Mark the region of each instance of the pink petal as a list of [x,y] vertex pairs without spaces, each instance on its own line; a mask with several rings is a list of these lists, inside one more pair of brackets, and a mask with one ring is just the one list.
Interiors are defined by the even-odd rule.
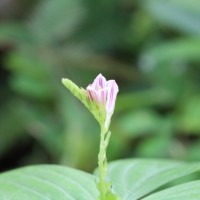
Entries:
[[102,89],[99,91],[101,96],[101,101],[104,106],[106,104],[107,94],[107,88],[103,88],[105,89]]
[[99,74],[95,79],[93,83],[92,82],[92,87],[96,90],[98,90],[104,88],[106,85],[106,80],[104,76],[101,75],[103,74]]
[[101,103],[102,102],[101,97],[101,92],[93,89],[91,85],[89,85],[86,89],[88,92],[89,99],[96,101],[97,103]]
[[116,80],[112,80],[106,81],[105,77],[100,74],[95,78],[95,79],[92,84],[87,87],[86,89],[88,93],[88,98],[93,101],[94,101],[99,104],[103,105],[103,108],[101,107],[98,108],[100,109],[104,109],[106,110],[106,114],[105,125],[106,129],[108,129],[112,115],[113,114],[116,100],[117,94],[119,90],[118,86],[115,81]]
[[96,91],[96,90],[93,89],[91,85],[89,85],[86,89],[88,92],[89,99],[94,101],[98,102],[98,95]]
[[118,91],[119,91],[118,86],[114,80],[109,80],[106,85],[108,89],[107,100],[106,104],[106,108],[107,112],[111,114],[112,115],[114,110],[116,99]]

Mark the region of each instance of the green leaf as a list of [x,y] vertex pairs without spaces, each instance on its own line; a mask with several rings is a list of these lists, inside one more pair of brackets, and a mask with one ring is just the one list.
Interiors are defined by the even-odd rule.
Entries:
[[185,62],[183,61],[199,61],[200,59],[200,39],[198,38],[183,38],[171,42],[167,41],[169,42],[162,43],[153,47],[154,48],[147,49],[143,54],[142,58],[141,58],[143,66],[144,69],[153,68],[155,65],[158,66],[162,64],[160,63],[180,62],[179,61]]
[[[108,178],[112,181],[112,192],[121,197],[122,200],[133,200],[140,199],[145,196],[147,200],[149,195],[149,199],[160,199],[167,199],[171,195],[172,199],[188,199],[195,194],[198,198],[200,194],[200,191],[194,188],[199,188],[200,181],[194,181],[158,192],[154,194],[150,194],[172,180],[191,174],[200,170],[200,163],[192,163],[188,164],[180,162],[165,160],[159,160],[131,159],[129,160],[123,160],[114,162],[109,164],[109,174]],[[64,200],[98,200],[98,191],[95,184],[98,178],[84,172],[70,168],[53,165],[39,165],[19,169],[4,173],[0,175],[0,199],[19,200],[23,200],[27,199],[34,200],[49,200],[53,199]],[[109,195],[107,200],[116,199],[113,195]],[[183,196],[179,198],[178,194]],[[180,191],[183,191],[181,195]],[[189,189],[187,190],[187,185]]]
[[83,19],[84,11],[83,7],[80,2],[80,0],[56,0],[58,1],[50,0],[43,0],[38,6],[35,10],[33,15],[28,23],[29,26],[34,36],[40,43],[45,43],[44,42],[48,43],[58,39],[60,40],[69,36],[77,29],[79,24],[81,23]]
[[1,109],[0,116],[0,125],[1,129],[0,140],[0,158],[6,154],[11,148],[17,144],[22,143],[23,139],[25,139],[27,135],[26,134],[24,131],[24,126],[25,128],[26,121],[22,113],[21,112],[21,108],[18,104],[16,99],[14,97],[12,100],[8,101],[2,105],[1,104],[0,111]]
[[0,177],[0,199],[19,200],[23,200],[27,199],[34,200],[49,200],[53,199],[58,200],[97,200],[98,193],[95,184],[95,178],[91,175],[77,170],[59,166],[51,165],[41,165],[39,166],[26,167],[2,174]]
[[111,180],[113,192],[120,196],[124,200],[133,200],[141,198],[145,196],[162,186],[171,181],[176,179],[190,174],[200,170],[200,163],[187,164],[182,162],[171,161],[167,160],[154,160],[136,159],[134,160],[128,159],[126,160],[116,161],[109,164],[109,168],[108,177]]
[[118,123],[120,127],[121,130],[130,135],[136,136],[138,135],[154,132],[158,130],[161,123],[161,119],[153,111],[149,110],[141,110],[143,109],[132,112],[126,113],[123,115],[121,115]]
[[143,5],[156,19],[157,20],[170,26],[174,28],[190,34],[193,35],[200,35],[200,1],[198,0],[189,0],[191,1],[185,0],[167,0],[169,1],[161,0],[143,0]]
[[33,98],[44,99],[49,99],[54,93],[53,88],[51,84],[51,80],[49,76],[49,73],[45,64],[45,62],[36,56],[33,51],[30,51],[25,48],[21,48],[20,51],[13,53],[9,54],[9,55],[6,60],[6,66],[13,74],[10,79],[10,84],[13,89],[18,92],[22,94]]
[[23,76],[19,75],[17,75],[10,78],[10,84],[13,90],[17,91],[19,93],[30,97],[34,99],[46,100],[51,98],[53,94],[52,95],[52,90],[46,81],[38,81],[33,78]]
[[151,195],[150,196],[143,199],[144,200],[195,200],[200,199],[200,189],[199,191],[200,185],[200,181],[194,181],[187,183],[176,186],[162,191]]
[[190,98],[186,101],[181,104],[179,109],[180,111],[179,117],[178,120],[178,128],[181,130],[185,132],[190,132],[199,134],[200,132],[200,124],[198,118],[199,120],[200,114],[200,103],[199,105],[200,100],[200,96],[194,96],[193,94],[192,98]]
[[[137,92],[128,93],[122,94],[118,96],[115,112],[119,112],[142,107],[149,106],[166,103],[170,103],[174,101],[173,96],[167,91],[163,89],[159,88],[154,88],[156,89],[150,89]],[[117,106],[118,104],[121,106]]]
[[29,33],[23,25],[16,22],[10,22],[8,23],[4,23],[0,25],[0,42],[9,41],[22,43],[25,42],[32,41],[31,35]]
[[[191,85],[190,76],[189,70],[194,70],[189,68],[189,64],[199,62],[200,58],[199,48],[200,44],[200,40],[197,38],[183,38],[181,39],[175,40],[172,42],[164,42],[146,50],[145,50],[140,59],[140,67],[143,72],[147,75],[156,86],[162,87],[171,92],[173,97],[177,98],[180,92],[184,90]],[[194,79],[192,76],[192,82]]]

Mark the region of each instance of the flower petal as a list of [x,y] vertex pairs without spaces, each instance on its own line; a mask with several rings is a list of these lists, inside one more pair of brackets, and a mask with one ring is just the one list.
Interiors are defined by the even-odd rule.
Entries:
[[103,88],[105,89],[102,89],[99,91],[101,96],[101,103],[104,105],[106,105],[107,93],[107,91],[108,93],[107,88]]
[[101,95],[100,91],[94,90],[92,86],[90,85],[86,88],[88,92],[88,95],[89,99],[94,101],[98,103],[101,103]]
[[86,89],[87,89],[88,93],[88,95],[89,99],[94,101],[98,101],[98,96],[96,92],[90,84]]
[[109,80],[106,85],[108,89],[107,99],[106,104],[106,110],[108,114],[109,112],[112,116],[114,110],[116,99],[118,91],[119,91],[118,86],[115,81],[116,80]]
[[[112,80],[106,81],[105,77],[100,74],[95,78],[95,79],[92,84],[88,85],[88,86],[86,89],[88,94],[88,98],[93,101],[100,105],[96,107],[98,115],[97,119],[98,118],[101,124],[103,121],[106,129],[107,130],[109,126],[111,119],[112,116],[114,111],[117,94],[119,90],[118,86],[115,81],[116,80]],[[102,113],[105,113],[105,115],[103,114],[102,116]]]
[[88,96],[90,100],[93,100],[97,102],[97,103],[101,103],[102,105],[106,105],[107,92],[107,88],[102,89],[98,91],[93,89],[94,88],[90,85],[86,88],[88,92]]
[[101,74],[99,74],[95,79],[93,83],[92,82],[92,86],[95,90],[99,90],[105,87],[106,85],[106,81],[105,77]]
[[109,126],[111,119],[112,115],[114,111],[115,104],[118,91],[119,91],[118,86],[114,80],[109,80],[106,85],[108,90],[107,96],[106,107],[106,111],[105,128],[108,129],[109,127]]

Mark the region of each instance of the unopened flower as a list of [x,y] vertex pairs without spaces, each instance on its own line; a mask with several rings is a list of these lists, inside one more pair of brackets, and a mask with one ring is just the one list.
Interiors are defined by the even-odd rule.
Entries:
[[[108,129],[112,115],[114,111],[116,99],[118,91],[119,91],[118,86],[115,81],[116,80],[110,80],[106,81],[105,77],[100,74],[95,78],[95,79],[93,83],[89,85],[86,89],[88,92],[88,96],[90,100],[96,102],[97,106],[98,105],[100,106],[98,107],[100,115],[104,115],[101,117],[100,117],[104,123],[105,128]],[[105,117],[104,114],[103,114],[105,111]]]
[[99,122],[101,126],[104,126],[105,130],[108,130],[111,118],[114,111],[117,94],[119,90],[115,80],[110,80],[106,81],[105,77],[100,74],[95,78],[95,79],[92,84],[88,85],[86,89],[80,88],[74,83],[70,80],[66,78],[63,78],[62,81],[65,86],[86,106],[90,111],[98,122]]

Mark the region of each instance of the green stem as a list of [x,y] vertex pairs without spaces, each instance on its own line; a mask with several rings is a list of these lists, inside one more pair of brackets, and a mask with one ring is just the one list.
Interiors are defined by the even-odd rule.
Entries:
[[105,130],[105,128],[103,127],[101,127],[100,143],[100,147],[98,156],[99,174],[99,184],[100,200],[106,200],[106,195],[109,189],[108,186],[108,184],[105,179],[106,178],[107,170],[107,162],[106,153],[106,149],[108,145],[110,136],[110,131]]

